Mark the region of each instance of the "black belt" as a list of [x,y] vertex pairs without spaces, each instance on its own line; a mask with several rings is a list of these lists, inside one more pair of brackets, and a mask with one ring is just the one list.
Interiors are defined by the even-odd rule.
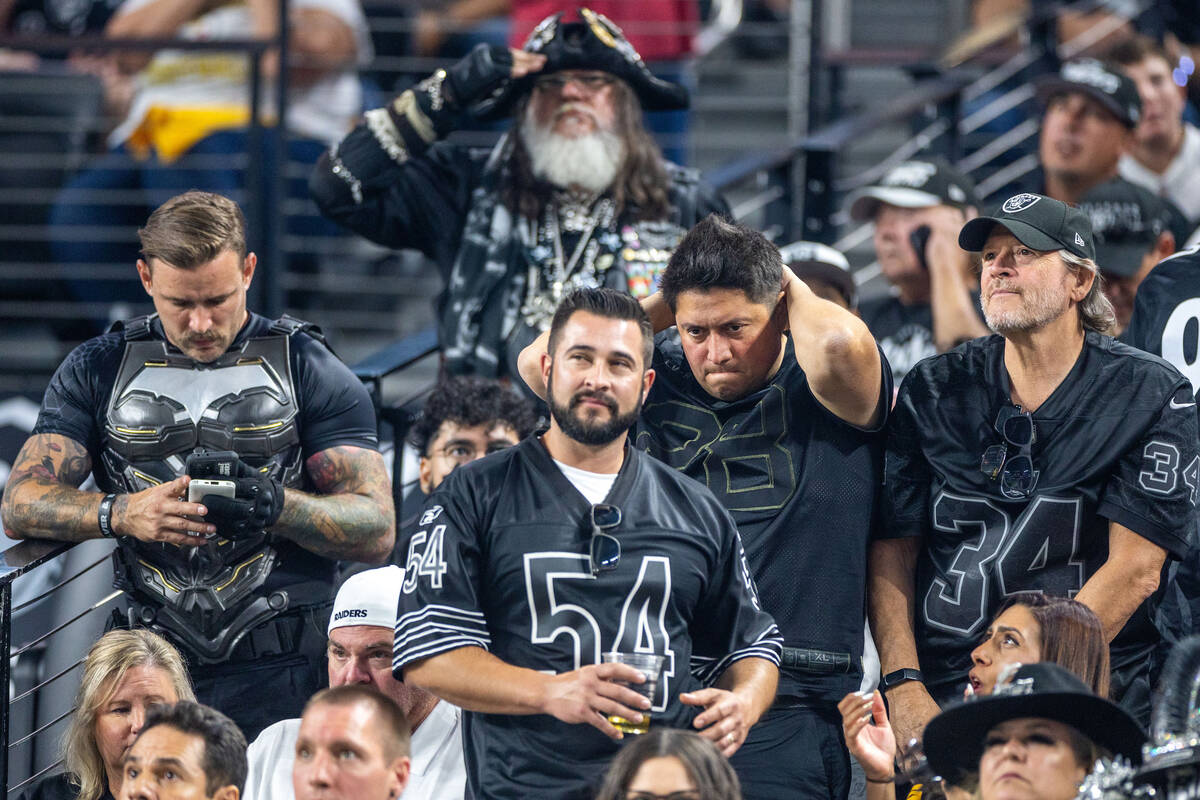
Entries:
[[853,661],[852,656],[848,653],[842,653],[804,648],[782,647],[781,666],[787,668],[814,674],[850,674]]

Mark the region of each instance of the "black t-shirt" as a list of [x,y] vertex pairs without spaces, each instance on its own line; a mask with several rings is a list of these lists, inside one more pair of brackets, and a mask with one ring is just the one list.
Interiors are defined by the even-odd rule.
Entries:
[[[291,335],[289,353],[299,409],[298,429],[303,459],[338,445],[378,449],[373,405],[363,384],[324,344],[304,333]],[[60,434],[86,447],[100,488],[105,491],[122,491],[110,485],[104,469],[98,469],[105,444],[105,419],[111,394],[125,350],[124,333],[112,332],[86,341],[73,350],[56,371],[46,391],[33,434]],[[282,539],[277,543],[281,561],[266,586],[270,588],[307,579],[330,579],[333,563]],[[230,347],[236,346],[248,339],[268,335],[272,321],[252,313]],[[164,339],[162,326],[156,319],[151,329],[155,339]],[[306,474],[305,487],[312,488]]]
[[[678,694],[710,685],[733,661],[754,656],[778,663],[781,643],[773,619],[760,609],[735,525],[718,502],[702,487],[635,449],[627,448],[625,461],[605,501],[621,509],[622,521],[612,532],[622,547],[616,569],[592,576],[589,565],[590,505],[553,462],[539,438],[535,437],[454,470],[431,496],[417,527],[405,533],[406,572],[396,628],[394,670],[399,678],[407,663],[462,647],[482,647],[509,664],[557,674],[600,662],[603,652],[650,652],[667,656],[653,707],[651,724],[689,729],[697,708],[679,703]],[[464,726],[468,783],[475,798],[563,797],[584,791],[601,774],[619,745],[587,724],[570,725],[544,715],[516,716],[467,712]]]
[[[1107,559],[1109,521],[1125,526],[1179,558],[1186,552],[1188,532],[1193,522],[1200,460],[1191,388],[1179,373],[1163,361],[1090,331],[1074,368],[1033,416],[1037,435],[1031,454],[1039,477],[1030,498],[1011,499],[981,469],[981,456],[989,446],[1005,442],[993,426],[1001,408],[1010,402],[1010,384],[1003,364],[1004,338],[994,336],[978,339],[919,364],[902,385],[888,435],[880,538],[924,537],[917,569],[915,599],[918,655],[929,686],[963,680],[971,664],[969,655],[1002,600],[1015,591],[1034,589],[1072,597]],[[1144,658],[1157,639],[1149,600],[1135,613],[1111,646],[1114,670]]]
[[[777,620],[787,646],[851,654],[851,672],[825,675],[782,669],[778,693],[837,701],[860,685],[862,670],[866,553],[881,478],[884,418],[872,432],[857,428],[833,415],[813,396],[789,338],[780,369],[764,388],[731,403],[712,398],[696,381],[678,342],[667,336],[659,336],[654,361],[656,380],[644,405],[635,440],[637,446],[707,486],[736,521],[765,609]],[[880,400],[887,409],[893,388],[885,359]]]

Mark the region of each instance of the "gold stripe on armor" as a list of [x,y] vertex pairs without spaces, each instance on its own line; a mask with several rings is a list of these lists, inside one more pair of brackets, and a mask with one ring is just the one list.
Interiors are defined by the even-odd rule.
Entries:
[[244,357],[238,359],[236,363],[238,366],[245,365],[263,364],[264,360],[260,357]]
[[164,367],[168,366],[168,362],[164,360],[147,360],[144,362],[144,366],[149,367]]
[[234,433],[250,432],[272,430],[282,427],[285,423],[284,421],[275,421],[259,425],[237,426],[233,428]]
[[218,593],[237,580],[239,573],[255,562],[265,557],[265,553],[260,552],[255,556],[247,561],[240,564],[236,567],[232,575],[228,581],[213,588]]
[[162,481],[154,477],[137,470],[132,470],[133,475],[139,479],[144,481],[152,485],[161,485]]
[[157,434],[157,428],[149,428],[135,429],[116,426],[115,430],[120,433],[135,436],[145,436]]
[[182,591],[180,587],[176,586],[166,579],[165,575],[156,567],[144,560],[140,559],[138,563],[158,576],[158,577],[166,587],[175,592],[179,592]]

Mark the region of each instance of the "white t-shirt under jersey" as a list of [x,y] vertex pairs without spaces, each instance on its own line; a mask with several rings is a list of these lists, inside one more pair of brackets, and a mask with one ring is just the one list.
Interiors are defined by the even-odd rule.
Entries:
[[[465,770],[461,731],[461,709],[441,700],[413,733],[411,741],[412,765],[409,783],[403,794],[403,800],[462,800],[465,793]],[[287,719],[265,728],[247,750],[249,766],[243,800],[293,800],[292,768],[301,719]]]
[[554,462],[573,486],[592,504],[602,503],[607,496],[617,476],[617,473],[607,474],[590,472],[573,467],[554,459]]

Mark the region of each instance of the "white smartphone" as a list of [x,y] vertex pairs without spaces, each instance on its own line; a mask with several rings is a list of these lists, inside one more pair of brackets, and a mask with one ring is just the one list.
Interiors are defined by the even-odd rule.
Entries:
[[233,481],[225,480],[197,479],[190,480],[188,491],[188,502],[197,503],[202,502],[202,498],[207,495],[213,495],[233,499],[236,494],[236,486]]

